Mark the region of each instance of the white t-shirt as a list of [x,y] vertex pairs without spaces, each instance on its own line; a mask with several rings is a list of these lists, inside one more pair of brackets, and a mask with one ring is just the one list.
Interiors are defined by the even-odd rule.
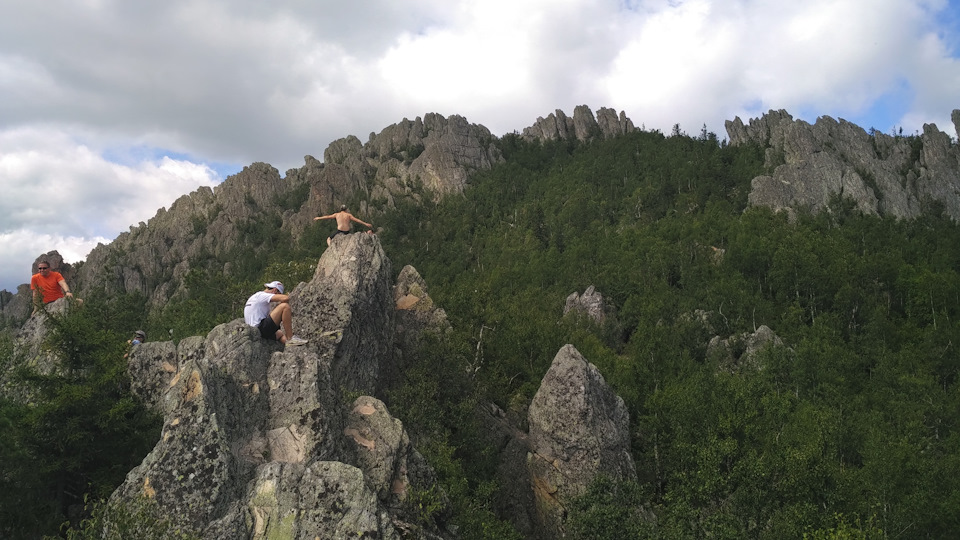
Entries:
[[250,326],[258,326],[261,320],[269,316],[271,310],[270,301],[274,294],[263,291],[252,294],[248,299],[244,308],[244,318],[246,323]]

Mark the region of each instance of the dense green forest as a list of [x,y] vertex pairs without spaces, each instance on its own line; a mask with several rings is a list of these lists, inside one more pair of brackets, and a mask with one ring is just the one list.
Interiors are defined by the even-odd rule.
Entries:
[[[638,483],[617,484],[603,478],[570,509],[569,530],[575,538],[947,538],[960,529],[960,388],[958,384],[960,329],[960,228],[933,207],[920,220],[900,221],[859,214],[849,202],[837,198],[826,213],[788,216],[746,206],[751,178],[763,172],[763,148],[725,145],[705,130],[696,137],[638,132],[606,141],[529,143],[512,134],[499,141],[506,162],[472,176],[464,195],[416,205],[405,203],[376,217],[382,243],[397,272],[408,263],[417,268],[456,329],[445,341],[434,343],[386,398],[394,415],[402,419],[440,475],[464,538],[512,538],[518,534],[492,515],[498,487],[489,481],[492,458],[471,420],[473,404],[490,399],[519,418],[560,346],[571,342],[596,366],[629,407]],[[273,238],[285,250],[249,257],[243,271],[228,277],[197,266],[188,278],[190,296],[147,318],[141,298],[114,299],[121,307],[86,305],[57,334],[93,343],[76,362],[94,366],[49,382],[24,373],[24,382],[44,389],[42,407],[31,413],[12,403],[2,403],[0,453],[0,531],[54,532],[85,492],[101,498],[149,448],[157,427],[123,393],[122,352],[109,348],[137,326],[178,340],[239,316],[238,302],[267,278],[293,283],[310,278],[327,229],[316,223],[301,239]],[[784,342],[747,364],[707,349],[711,337],[736,338],[765,324]],[[617,308],[616,321],[602,325],[561,317],[566,296],[592,285]],[[85,452],[103,454],[96,444],[126,445],[111,464],[80,459]],[[73,433],[77,423],[98,426],[95,436],[79,433],[51,449],[51,433]],[[101,337],[102,318],[122,313],[107,326],[117,334]],[[70,330],[101,317],[96,329]],[[430,509],[430,494],[422,494],[422,508]]]
[[[474,177],[467,195],[430,208],[411,208],[390,216],[382,236],[395,263],[416,265],[457,328],[475,343],[483,326],[483,360],[478,373],[486,393],[504,407],[526,405],[560,345],[572,342],[604,375],[631,408],[634,456],[641,479],[633,497],[603,498],[611,490],[599,490],[571,516],[585,537],[623,538],[624,510],[622,500],[650,505],[659,516],[655,528],[636,523],[637,535],[664,538],[797,538],[801,537],[944,538],[960,530],[960,484],[952,480],[960,470],[958,355],[953,341],[960,343],[960,228],[933,210],[922,219],[906,222],[858,214],[849,202],[837,199],[828,212],[796,218],[745,205],[750,179],[762,172],[759,148],[719,146],[709,133],[695,138],[639,133],[592,145],[527,145],[512,137],[503,140],[507,164]],[[756,368],[730,369],[728,358],[707,356],[707,344],[714,333],[724,338],[754,331],[761,324],[774,330],[787,347],[769,350]],[[558,323],[566,295],[593,285],[619,308],[619,327],[590,329]],[[708,324],[691,315],[705,310]]]

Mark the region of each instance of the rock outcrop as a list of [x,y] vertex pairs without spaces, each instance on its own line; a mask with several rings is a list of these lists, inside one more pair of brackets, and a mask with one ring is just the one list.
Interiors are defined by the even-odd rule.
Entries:
[[526,128],[522,131],[522,137],[527,140],[547,141],[552,140],[576,140],[584,142],[597,138],[605,139],[632,132],[637,130],[632,121],[621,111],[618,116],[615,110],[601,107],[598,111],[596,118],[588,105],[575,106],[573,118],[567,117],[563,111],[559,109],[545,117],[538,117],[534,125]]
[[630,452],[629,416],[624,402],[609,387],[595,365],[588,363],[574,346],[566,345],[559,350],[533,399],[527,412],[529,431],[523,432],[506,419],[505,413],[493,405],[478,412],[499,459],[496,477],[500,486],[498,512],[528,538],[549,539],[563,538],[568,505],[576,497],[584,494],[597,475],[602,474],[616,481],[637,481],[634,462]]
[[407,265],[401,270],[393,290],[393,297],[395,309],[395,349],[397,353],[395,357],[395,369],[399,371],[409,364],[405,356],[419,352],[424,335],[440,336],[452,330],[445,311],[434,303],[428,292],[427,284],[414,267]]
[[586,317],[598,324],[603,324],[609,319],[615,319],[615,308],[607,303],[601,293],[595,290],[595,286],[591,285],[581,295],[576,292],[571,293],[566,299],[563,311],[564,316],[572,314]]
[[745,370],[759,370],[763,369],[759,354],[770,347],[783,348],[787,351],[783,342],[774,331],[765,325],[762,325],[753,332],[746,332],[723,339],[719,336],[712,337],[707,346],[707,356],[719,358],[721,370],[733,373]]
[[314,216],[329,213],[341,204],[359,193],[364,201],[358,210],[365,215],[394,207],[398,198],[408,198],[418,202],[428,192],[436,200],[448,195],[461,193],[471,172],[489,168],[503,159],[494,143],[495,138],[485,126],[468,123],[466,119],[457,115],[447,117],[431,112],[422,118],[406,119],[383,129],[379,134],[371,133],[368,142],[364,144],[353,135],[332,142],[324,153],[324,164],[320,163],[310,156],[306,156],[306,165],[300,169],[288,171],[288,177],[294,177],[310,183],[310,197],[292,222],[294,233],[309,225]]
[[527,462],[540,526],[547,538],[562,538],[567,505],[575,497],[584,494],[592,481],[599,473],[616,480],[637,480],[635,465],[630,452],[629,415],[624,401],[608,387],[598,369],[587,361],[572,345],[566,345],[558,352],[532,401],[529,411],[529,442],[532,452]]
[[278,343],[264,340],[240,319],[216,327],[205,337],[188,338],[178,343],[146,343],[135,348],[129,359],[134,391],[165,416],[162,432],[156,447],[113,494],[110,504],[119,505],[141,496],[153,502],[161,514],[206,538],[438,538],[450,536],[439,523],[426,527],[409,518],[404,502],[411,489],[426,489],[435,485],[434,473],[412,446],[401,422],[391,416],[382,401],[366,395],[346,401],[346,394],[375,392],[381,365],[388,363],[393,347],[393,304],[389,279],[393,271],[375,235],[357,234],[339,237],[320,260],[314,278],[291,292],[295,331],[310,341],[306,345],[285,348]]
[[[750,204],[791,212],[801,208],[815,213],[827,209],[832,198],[838,195],[852,200],[863,213],[912,219],[934,205],[942,205],[945,213],[954,219],[960,219],[960,148],[932,124],[924,125],[922,135],[910,137],[893,136],[877,132],[870,134],[854,124],[823,115],[812,125],[792,118],[787,111],[771,111],[746,125],[738,118],[725,124],[732,145],[755,143],[766,149],[766,166],[773,174],[759,176],[753,180],[749,200]],[[955,128],[960,135],[959,113],[953,112]]]
[[204,187],[179,198],[167,209],[161,208],[153,218],[121,234],[109,245],[99,245],[93,249],[78,273],[78,286],[84,290],[103,289],[105,294],[138,293],[147,297],[149,306],[158,307],[185,292],[183,285],[184,277],[193,269],[212,271],[230,275],[234,267],[244,261],[237,261],[235,255],[245,249],[249,258],[273,249],[270,233],[283,228],[285,219],[289,220],[293,212],[281,202],[296,196],[303,183],[297,179],[282,179],[275,168],[265,163],[254,163],[212,189]]
[[0,312],[3,318],[2,322],[9,326],[16,327],[25,322],[31,312],[31,292],[29,284],[22,284],[17,287],[16,293],[11,293],[5,290],[0,291]]

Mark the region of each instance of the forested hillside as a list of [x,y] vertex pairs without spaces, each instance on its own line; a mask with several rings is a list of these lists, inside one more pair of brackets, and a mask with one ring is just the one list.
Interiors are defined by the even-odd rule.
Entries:
[[[573,518],[583,538],[625,538],[631,527],[663,537],[788,538],[864,533],[868,537],[944,538],[960,528],[958,513],[960,459],[958,371],[960,230],[953,221],[932,214],[911,222],[859,215],[841,199],[820,216],[802,215],[794,223],[763,208],[744,208],[750,179],[760,172],[760,151],[750,147],[721,147],[709,132],[694,138],[638,133],[587,146],[527,145],[508,137],[503,142],[506,165],[474,177],[465,197],[390,215],[382,237],[398,265],[415,264],[476,354],[470,360],[486,391],[505,408],[525,405],[558,347],[571,342],[595,364],[631,408],[635,460],[642,481],[618,496],[600,488]],[[769,350],[757,367],[730,367],[730,359],[706,354],[711,336],[726,338],[754,330],[767,324],[787,347]],[[591,328],[560,321],[565,296],[593,285],[619,308],[619,327]],[[652,504],[659,516],[655,528],[641,525],[629,505]],[[707,325],[693,314],[703,309]]]
[[[413,264],[429,285],[432,298],[446,310],[455,332],[407,371],[405,381],[388,396],[392,413],[408,425],[454,500],[464,538],[504,538],[509,528],[490,516],[499,487],[489,482],[489,452],[471,424],[470,406],[490,400],[520,418],[559,347],[570,342],[595,365],[630,408],[638,484],[615,485],[602,481],[571,510],[568,531],[577,538],[945,538],[960,528],[960,433],[960,359],[954,341],[960,344],[960,227],[940,214],[904,221],[859,214],[851,203],[837,198],[825,213],[788,216],[746,206],[751,179],[764,172],[763,148],[747,145],[727,146],[705,130],[696,137],[640,131],[606,140],[530,142],[511,134],[497,141],[505,161],[471,176],[462,196],[399,200],[395,208],[362,219],[373,220],[395,271]],[[181,339],[238,317],[244,297],[269,278],[295,284],[310,277],[329,229],[316,222],[298,238],[274,237],[275,253],[237,261],[244,271],[228,276],[195,264],[186,281],[189,293],[147,318],[142,297],[128,296],[84,307],[79,317],[107,317],[114,342],[141,326],[155,339]],[[114,464],[96,463],[98,474],[41,469],[25,495],[37,519],[19,518],[29,526],[52,521],[86,489],[100,497],[120,481],[131,457],[119,456]],[[74,429],[4,403],[0,459],[78,469],[78,461],[50,464],[49,433]],[[114,365],[64,374],[63,386],[98,374],[99,392],[116,391],[123,364],[115,350],[87,348],[84,366]],[[616,307],[616,319],[602,325],[562,314],[566,296],[592,286]],[[99,441],[148,446],[137,434],[108,429],[131,418],[148,427],[151,420],[129,408],[97,418]],[[784,344],[761,352],[755,362],[740,362],[742,335],[767,325]],[[71,415],[80,394],[61,391],[52,410]],[[15,485],[28,471],[8,468],[0,484]],[[732,343],[730,353],[707,346],[717,336]],[[42,439],[32,434],[39,422],[47,431]],[[4,494],[5,518],[14,499]],[[84,444],[84,451],[103,452],[93,444]]]

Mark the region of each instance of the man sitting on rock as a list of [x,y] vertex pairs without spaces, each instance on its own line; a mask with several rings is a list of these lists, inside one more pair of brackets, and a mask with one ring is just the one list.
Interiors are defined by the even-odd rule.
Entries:
[[73,295],[63,276],[59,272],[50,270],[50,263],[45,260],[41,260],[38,264],[38,273],[33,275],[31,279],[30,285],[33,292],[33,297],[34,307],[41,303],[48,304],[66,295],[73,299]]
[[337,223],[337,230],[327,238],[328,247],[331,243],[331,239],[340,234],[349,234],[352,226],[350,222],[354,221],[366,226],[372,230],[372,225],[357,218],[347,211],[347,205],[341,205],[340,211],[329,215],[315,217],[314,220],[331,219],[335,219]]
[[[261,336],[265,339],[276,340],[287,345],[302,345],[308,341],[292,334],[292,312],[289,302],[289,296],[284,294],[284,285],[278,281],[273,281],[265,284],[265,290],[255,293],[248,298],[244,310],[244,318],[247,325],[259,328]],[[277,304],[271,311],[271,303]]]

